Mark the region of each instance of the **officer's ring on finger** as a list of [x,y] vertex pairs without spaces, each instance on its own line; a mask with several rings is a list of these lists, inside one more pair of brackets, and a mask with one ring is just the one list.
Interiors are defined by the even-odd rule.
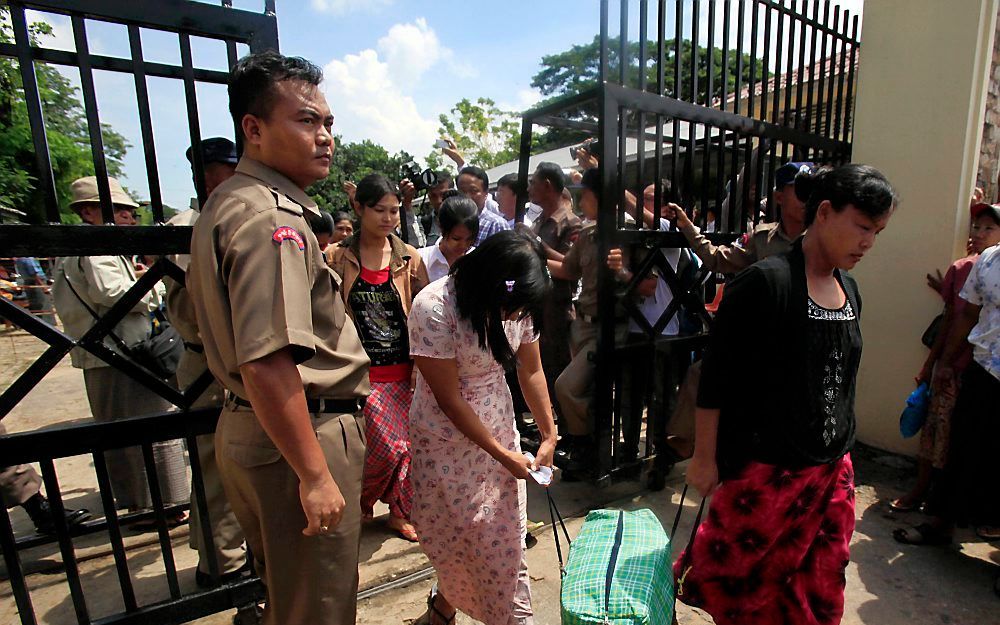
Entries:
[[325,525],[321,525],[319,528],[321,532],[326,532],[329,530],[329,526]]

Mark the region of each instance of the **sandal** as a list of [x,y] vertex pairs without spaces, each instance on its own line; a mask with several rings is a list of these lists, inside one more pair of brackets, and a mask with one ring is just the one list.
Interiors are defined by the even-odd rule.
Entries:
[[447,616],[436,607],[435,603],[439,593],[435,584],[429,593],[427,601],[427,610],[411,624],[413,625],[437,625],[434,620],[435,618],[444,625],[453,625],[458,611],[453,612],[450,617]]
[[388,527],[394,530],[405,540],[412,542],[419,542],[419,538],[415,529],[407,519],[391,516],[387,523]]
[[909,528],[898,528],[894,530],[892,534],[894,539],[898,542],[904,544],[916,545],[937,546],[947,545],[951,543],[951,536],[944,531],[926,523]]
[[905,497],[899,497],[888,504],[891,511],[898,512],[910,512],[918,509],[922,505],[918,500],[911,503],[905,503]]
[[975,530],[976,535],[983,540],[990,541],[1000,540],[1000,527],[994,526],[977,526]]

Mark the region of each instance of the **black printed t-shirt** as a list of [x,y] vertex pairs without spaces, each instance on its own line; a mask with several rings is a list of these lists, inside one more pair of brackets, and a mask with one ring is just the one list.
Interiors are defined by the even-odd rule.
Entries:
[[405,316],[399,294],[392,285],[389,267],[375,271],[363,267],[349,294],[349,303],[364,347],[371,361],[371,377],[373,382],[398,380],[408,377],[410,363],[408,334]]

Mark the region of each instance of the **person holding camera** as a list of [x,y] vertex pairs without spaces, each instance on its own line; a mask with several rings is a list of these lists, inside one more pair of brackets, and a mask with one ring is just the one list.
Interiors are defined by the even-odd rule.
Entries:
[[389,526],[407,540],[416,541],[418,536],[409,521],[413,497],[410,475],[409,409],[412,398],[411,380],[413,371],[407,328],[407,317],[413,297],[429,282],[426,268],[417,250],[393,234],[400,221],[400,191],[382,174],[371,174],[359,181],[355,198],[360,224],[359,231],[330,250],[328,257],[330,266],[342,279],[340,294],[359,331],[364,348],[371,360],[370,377],[372,391],[364,409],[367,446],[361,496],[361,509],[365,518],[371,518],[375,502],[380,500],[388,504],[390,509]]

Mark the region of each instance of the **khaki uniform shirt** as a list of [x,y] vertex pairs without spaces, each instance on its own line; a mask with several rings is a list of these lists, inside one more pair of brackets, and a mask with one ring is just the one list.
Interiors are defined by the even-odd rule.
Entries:
[[[201,345],[193,303],[187,288],[167,276],[164,280],[167,288],[166,297],[167,315],[172,325],[178,332],[186,344]],[[167,221],[167,225],[180,226],[193,226],[197,221],[200,214],[198,210],[194,209],[179,213]],[[168,258],[186,272],[190,262],[190,255],[184,254],[175,254]]]
[[[134,267],[129,259],[121,256],[92,256],[88,257],[66,257],[56,266],[52,291],[55,308],[67,334],[78,340],[97,322],[88,310],[88,306],[102,318],[118,300],[137,280]],[[152,327],[149,314],[162,304],[163,284],[158,282],[154,289],[146,293],[114,329],[114,333],[130,348],[149,337]],[[71,362],[74,367],[85,369],[110,366],[96,356],[80,348],[71,350]],[[120,349],[110,337],[106,337],[103,342],[109,348],[120,353]]]
[[597,228],[596,224],[590,224],[582,229],[577,240],[565,255],[562,264],[564,270],[575,279],[581,279],[581,289],[577,299],[577,306],[580,313],[589,317],[596,317],[598,313],[598,261]]
[[304,213],[318,214],[318,208],[305,192],[279,173],[245,156],[237,166],[235,175],[220,185],[209,198],[194,228],[187,279],[194,305],[199,330],[211,372],[229,391],[246,400],[247,396],[239,367],[290,346],[297,363],[307,397],[348,399],[369,394],[368,359],[353,323],[346,315],[344,303],[339,295],[340,279],[328,266]]
[[790,251],[793,241],[777,223],[765,223],[757,226],[749,237],[745,249],[734,246],[714,246],[693,224],[681,230],[697,255],[709,270],[719,273],[736,273],[765,258]]
[[[577,239],[582,227],[582,220],[566,207],[560,207],[551,216],[545,217],[543,213],[532,225],[533,232],[546,244],[558,252],[566,254]],[[553,279],[553,299],[560,302],[570,302],[575,288],[575,281]]]

